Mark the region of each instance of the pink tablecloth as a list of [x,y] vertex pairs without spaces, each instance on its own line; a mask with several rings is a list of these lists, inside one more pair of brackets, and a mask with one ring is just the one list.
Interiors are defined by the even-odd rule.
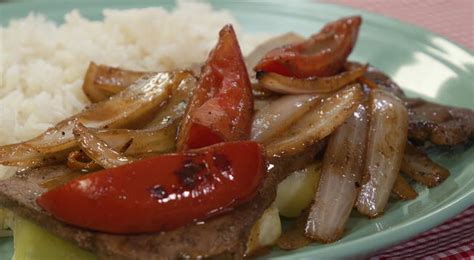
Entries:
[[[356,0],[322,0],[329,3],[334,3],[366,10],[377,13],[419,26],[441,35],[469,49],[474,51],[474,0]],[[474,206],[471,207],[455,217],[439,226],[401,244],[377,253],[371,259],[468,259],[474,259]]]
[[381,259],[418,259],[422,258],[429,259],[474,259],[474,205],[460,214],[433,229],[423,233],[408,241],[394,247],[378,253],[370,259],[372,260]]
[[349,6],[377,13],[403,21],[414,24],[441,35],[471,50],[474,50],[474,0],[319,0],[321,1]]

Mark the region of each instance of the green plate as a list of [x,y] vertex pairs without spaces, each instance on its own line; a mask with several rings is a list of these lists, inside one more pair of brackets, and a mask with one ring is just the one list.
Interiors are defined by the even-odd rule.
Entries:
[[[473,53],[439,36],[416,27],[363,11],[309,1],[217,1],[210,1],[218,9],[229,9],[247,31],[278,33],[294,31],[308,35],[316,31],[326,22],[344,16],[359,14],[363,16],[364,20],[358,43],[351,57],[352,60],[371,63],[391,75],[411,96],[419,96],[442,103],[474,109],[474,57]],[[397,244],[433,227],[454,216],[474,203],[474,146],[469,149],[432,154],[433,158],[451,170],[452,176],[437,188],[428,189],[417,185],[419,197],[413,201],[391,203],[382,217],[371,220],[355,215],[351,217],[346,234],[343,239],[335,243],[324,245],[315,243],[302,249],[291,251],[273,250],[269,256],[277,258],[300,258],[304,257],[343,258],[351,256],[367,256],[376,251]],[[126,0],[104,1],[91,0],[75,1],[23,1],[0,4],[0,23],[5,26],[11,18],[24,17],[31,10],[38,11],[61,23],[64,13],[76,7],[85,16],[94,19],[101,19],[101,9],[106,7],[119,9],[160,5],[169,9],[174,6],[173,1],[130,1]],[[9,259],[11,252],[11,242],[3,239],[0,243],[0,259]]]

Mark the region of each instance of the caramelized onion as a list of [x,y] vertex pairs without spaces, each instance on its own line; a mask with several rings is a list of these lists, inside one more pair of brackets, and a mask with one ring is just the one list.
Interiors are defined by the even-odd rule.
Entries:
[[431,160],[427,155],[413,145],[408,143],[406,148],[401,167],[401,171],[416,181],[425,185],[429,187],[433,187],[438,185],[442,182],[449,177],[450,173],[447,169]]
[[158,154],[175,151],[175,142],[177,127],[181,121],[197,80],[193,77],[187,77],[182,80],[178,86],[172,90],[172,94],[165,106],[158,111],[152,121],[147,124],[143,130],[111,129],[88,129],[100,138],[117,150],[128,142],[130,142],[130,144],[124,153],[130,155],[142,157],[154,154]]
[[31,147],[27,145],[11,144],[12,145],[0,146],[0,164],[8,166],[14,166],[19,167],[25,169],[38,167],[42,166],[58,164],[64,162],[70,152],[75,149],[68,149],[52,153],[44,154],[37,151]]
[[375,217],[382,213],[387,203],[389,196],[399,172],[407,140],[408,122],[408,117],[406,108],[398,98],[391,94],[382,90],[379,89],[371,91],[369,99],[370,119],[367,149],[366,166],[364,172],[363,184],[356,205],[359,212],[370,217]]
[[88,171],[92,171],[97,170],[101,168],[101,166],[94,161],[89,158],[84,152],[80,150],[77,150],[72,152],[68,155],[67,162],[67,167],[73,170]]
[[132,155],[138,157],[142,157],[148,155],[154,155],[168,152],[172,152],[176,150],[175,141],[179,120],[165,127],[154,129],[133,130],[125,129],[87,129],[93,134],[105,142],[114,149],[118,151],[122,150],[123,147],[127,147],[122,152],[128,155]]
[[254,116],[251,131],[251,140],[263,142],[277,135],[289,127],[294,122],[297,120],[312,108],[318,101],[318,96],[314,95],[286,95],[270,103],[256,112]]
[[197,82],[195,77],[190,74],[186,77],[185,77],[180,81],[178,86],[172,89],[172,92],[170,97],[166,104],[155,114],[153,119],[145,127],[145,129],[159,129],[167,126],[177,121],[181,120],[184,115],[186,109],[189,101],[192,95]]
[[354,67],[354,69],[329,77],[315,77],[302,79],[284,76],[276,73],[269,73],[261,72],[257,74],[257,79],[259,80],[259,84],[264,88],[278,93],[289,94],[299,94],[322,93],[327,93],[335,91],[354,81],[363,75],[367,69],[367,65],[364,66]]
[[269,91],[258,86],[258,83],[254,82],[251,82],[252,86],[252,93],[255,99],[263,99],[267,98],[278,97],[278,94],[277,96],[275,92]]
[[37,137],[25,142],[0,147],[0,164],[16,166],[35,166],[44,165],[43,161],[62,156],[61,160],[64,160],[69,152],[64,150],[73,149],[78,145],[72,133],[76,120],[88,127],[99,128],[107,128],[136,127],[152,118],[157,109],[166,102],[172,89],[178,86],[181,81],[192,76],[190,72],[184,71],[173,73],[159,73],[146,80],[141,80],[123,91],[107,100],[95,104],[78,114],[60,122],[56,125]]
[[418,194],[410,185],[405,179],[404,177],[399,174],[396,179],[394,185],[392,189],[392,195],[396,198],[402,200],[410,200],[415,199],[418,195]]
[[365,106],[360,104],[357,109],[349,119],[337,129],[329,138],[329,142],[324,156],[320,182],[310,208],[309,215],[305,230],[307,236],[313,239],[326,243],[332,242],[338,240],[342,235],[347,221],[355,203],[360,186],[360,182],[365,161],[368,124],[367,113]]
[[151,76],[153,73],[142,72],[126,70],[119,68],[111,67],[103,65],[98,65],[91,61],[85,75],[82,88],[85,94],[89,99],[90,101],[94,103],[108,99],[110,96],[114,95],[131,85],[143,76]]
[[133,161],[133,159],[124,155],[113,149],[105,142],[83,125],[81,123],[77,123],[74,128],[73,132],[79,144],[79,146],[85,154],[95,162],[104,168],[112,168],[127,164]]
[[302,150],[306,147],[317,142],[330,134],[348,118],[352,115],[361,101],[364,94],[359,84],[353,84],[342,89],[323,99],[314,106],[309,112],[304,115],[291,127],[280,136],[269,142],[266,148],[268,156],[280,156],[284,154],[295,154]]

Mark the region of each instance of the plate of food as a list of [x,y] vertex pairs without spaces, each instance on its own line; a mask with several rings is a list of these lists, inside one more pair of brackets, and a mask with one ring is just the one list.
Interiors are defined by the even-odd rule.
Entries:
[[409,238],[449,219],[474,203],[473,157],[474,121],[474,57],[472,53],[437,35],[403,23],[363,11],[309,1],[205,1],[50,1],[1,3],[1,26],[0,153],[0,255],[2,259],[158,259],[227,257],[328,258],[363,257]]

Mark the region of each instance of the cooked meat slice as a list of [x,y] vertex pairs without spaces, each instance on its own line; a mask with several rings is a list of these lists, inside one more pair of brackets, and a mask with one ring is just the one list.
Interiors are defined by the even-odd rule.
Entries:
[[82,248],[95,252],[102,258],[109,259],[168,259],[205,257],[226,254],[230,254],[237,258],[242,257],[248,235],[254,223],[271,203],[275,195],[276,182],[275,175],[270,174],[266,177],[263,186],[255,198],[249,203],[225,215],[208,220],[203,224],[186,226],[173,231],[153,234],[133,235],[115,235],[85,230],[65,224],[55,219],[41,209],[36,203],[36,198],[46,190],[41,184],[47,180],[72,173],[66,167],[47,167],[31,170],[28,174],[18,175],[7,180],[0,182],[0,204],[20,215],[34,221],[52,232],[65,239],[74,242]]
[[404,200],[411,200],[415,199],[418,195],[418,194],[408,182],[404,177],[399,174],[396,180],[392,189],[392,194],[391,194],[395,199]]
[[[369,66],[366,73],[363,75],[367,78],[371,80],[377,84],[378,86],[391,93],[399,97],[400,98],[405,99],[406,97],[402,89],[393,81],[391,79],[388,75],[384,74],[383,72],[372,66]],[[362,64],[359,65],[362,66]]]
[[321,159],[322,153],[325,149],[327,144],[327,139],[324,139],[312,145],[307,147],[301,152],[292,155],[278,156],[268,158],[270,172],[276,175],[278,184],[282,181],[292,173],[292,172],[303,169],[316,160]]
[[94,252],[104,259],[162,259],[191,258],[229,255],[234,258],[242,258],[250,231],[253,225],[259,218],[265,209],[274,201],[277,182],[282,179],[289,173],[305,165],[310,161],[314,160],[314,155],[324,148],[324,141],[307,149],[304,154],[288,158],[271,159],[273,166],[267,175],[259,192],[252,201],[226,214],[208,220],[201,224],[185,226],[173,231],[153,234],[131,235],[115,235],[81,229],[56,220],[37,205],[36,199],[47,190],[46,186],[59,180],[68,180],[63,176],[74,173],[64,166],[48,167],[33,169],[0,182],[0,205],[10,209],[16,213],[39,224],[59,236],[74,243],[87,250]]
[[423,99],[407,99],[406,104],[409,110],[409,138],[418,141],[424,141],[428,140],[437,145],[455,145],[465,143],[474,138],[474,111],[469,109],[450,107],[422,100]]
[[448,178],[450,174],[449,170],[442,166],[431,160],[425,152],[416,147],[412,143],[407,143],[404,156],[401,167],[401,172],[407,175],[411,178],[418,182],[423,184],[430,188],[438,185]]
[[459,108],[433,103],[417,98],[407,98],[400,87],[386,75],[377,69],[370,67],[365,75],[369,79],[377,83],[378,86],[396,95],[400,98],[404,100],[409,113],[409,125],[408,136],[411,140],[420,142],[429,141],[436,145],[447,145],[451,146],[466,143],[474,139],[474,111],[466,108]]

